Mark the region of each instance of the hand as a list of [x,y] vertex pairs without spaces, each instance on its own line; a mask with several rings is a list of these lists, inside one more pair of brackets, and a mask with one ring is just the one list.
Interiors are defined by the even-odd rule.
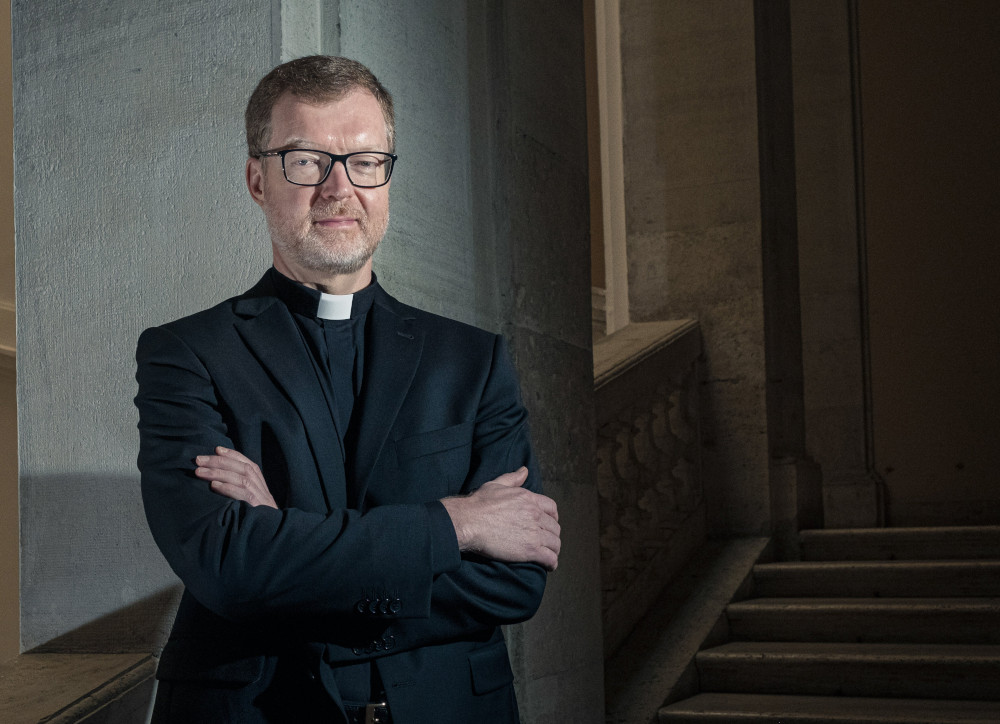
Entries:
[[561,545],[557,506],[550,498],[523,488],[528,475],[527,469],[523,467],[514,472],[502,475],[467,496],[446,498],[441,501],[451,517],[461,550],[471,552],[502,562],[536,562],[551,571],[556,569]]
[[277,509],[276,504],[257,465],[237,451],[220,446],[215,449],[216,455],[199,455],[194,459],[198,466],[195,471],[195,476],[210,482],[211,489],[217,493],[235,500],[244,501],[254,507],[261,505]]

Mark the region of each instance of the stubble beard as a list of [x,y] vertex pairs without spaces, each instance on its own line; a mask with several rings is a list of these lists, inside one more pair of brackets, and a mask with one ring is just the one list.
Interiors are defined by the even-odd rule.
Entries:
[[[383,218],[372,220],[363,210],[349,207],[341,203],[335,203],[313,210],[307,221],[307,228],[303,231],[300,225],[293,221],[276,221],[269,215],[269,227],[273,243],[285,258],[304,269],[324,274],[342,275],[357,272],[371,259],[388,227],[388,212]],[[329,230],[315,225],[312,220],[319,218],[328,218],[341,215],[350,215],[358,218],[358,227],[350,230]]]

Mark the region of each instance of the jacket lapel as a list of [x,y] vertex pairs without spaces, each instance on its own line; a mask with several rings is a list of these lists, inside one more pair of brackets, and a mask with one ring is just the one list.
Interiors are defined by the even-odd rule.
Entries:
[[236,302],[234,309],[241,318],[235,322],[236,329],[253,353],[297,410],[304,424],[308,441],[316,461],[328,511],[332,508],[345,506],[346,500],[346,482],[344,478],[343,453],[328,404],[294,320],[287,308],[270,296],[252,296],[263,286],[259,283],[248,295]]
[[372,306],[370,324],[366,334],[366,348],[364,382],[359,401],[360,418],[356,427],[356,445],[352,463],[348,463],[348,480],[352,482],[350,506],[360,508],[371,480],[371,474],[412,382],[420,360],[424,338],[413,317],[404,315],[396,301],[381,290]]

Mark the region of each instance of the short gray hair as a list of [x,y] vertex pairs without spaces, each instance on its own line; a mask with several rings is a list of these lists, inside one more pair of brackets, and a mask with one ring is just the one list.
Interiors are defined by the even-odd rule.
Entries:
[[321,103],[340,99],[352,91],[361,89],[370,92],[379,104],[385,121],[386,134],[390,153],[395,151],[394,115],[393,102],[390,94],[369,69],[361,63],[344,57],[316,55],[299,58],[275,67],[260,81],[249,99],[245,114],[246,136],[249,157],[258,157],[265,150],[271,136],[271,118],[274,105],[283,94],[287,93],[306,101]]

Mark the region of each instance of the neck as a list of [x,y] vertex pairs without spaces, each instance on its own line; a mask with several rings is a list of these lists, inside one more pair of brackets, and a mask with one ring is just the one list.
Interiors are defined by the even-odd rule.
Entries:
[[283,262],[279,257],[275,256],[273,262],[275,269],[285,276],[306,286],[327,294],[336,295],[352,294],[365,288],[371,283],[372,273],[371,259],[358,271],[345,274],[326,274],[310,270],[303,270],[290,267]]

